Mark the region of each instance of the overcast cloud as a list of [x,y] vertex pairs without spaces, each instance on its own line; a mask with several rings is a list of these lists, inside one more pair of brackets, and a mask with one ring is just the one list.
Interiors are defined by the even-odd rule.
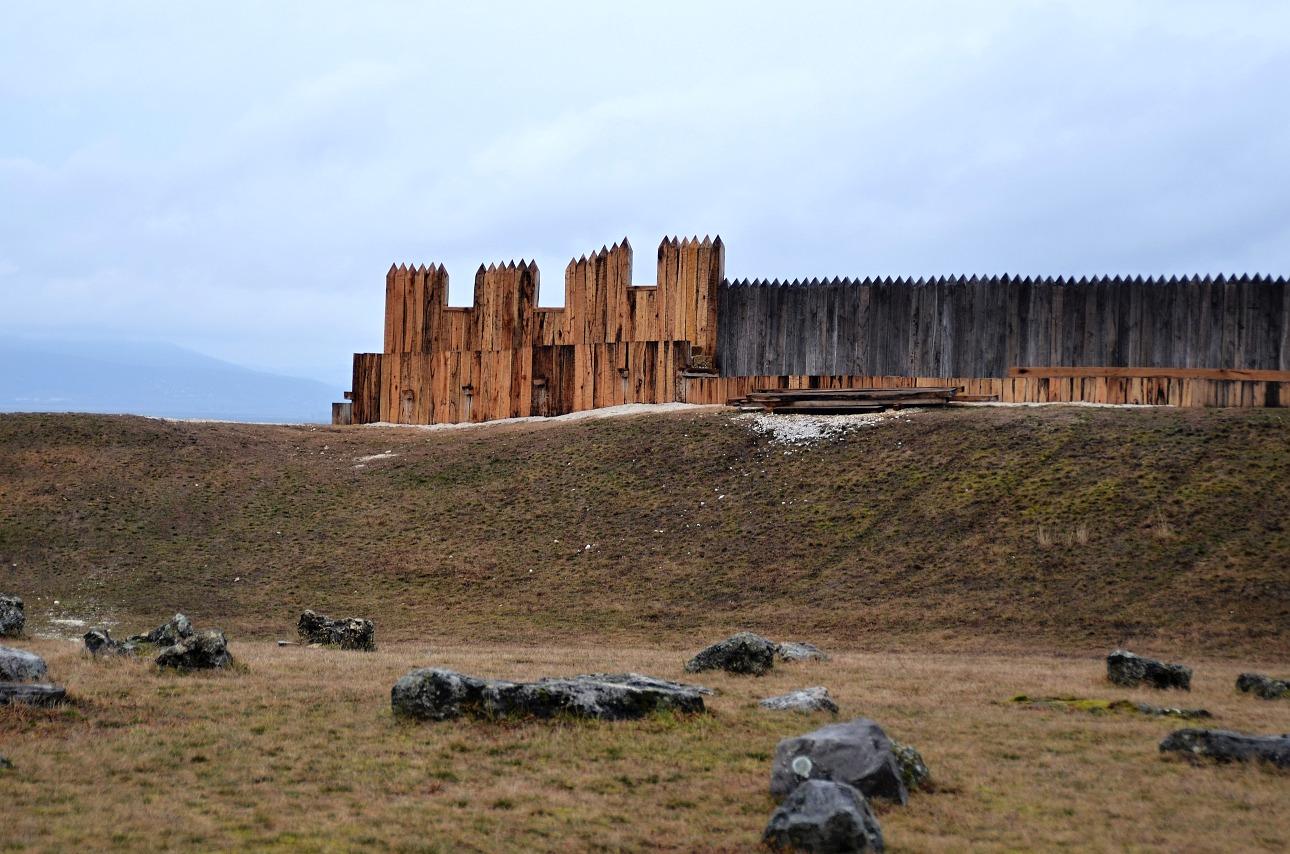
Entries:
[[1279,2],[947,2],[658,4],[452,3],[64,3],[7,5],[0,34],[0,330],[165,339],[253,367],[319,378],[347,389],[351,352],[380,350],[384,273],[391,261],[444,262],[451,273],[453,303],[467,303],[478,262],[536,256],[543,270],[543,304],[560,304],[567,258],[628,235],[636,250],[636,282],[653,282],[653,253],[662,234],[722,234],[731,277],[870,274],[1290,272],[1290,4]]

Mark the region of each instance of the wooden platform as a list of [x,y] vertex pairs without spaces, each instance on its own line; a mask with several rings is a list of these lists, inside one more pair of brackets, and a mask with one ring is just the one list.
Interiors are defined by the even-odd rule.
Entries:
[[953,400],[959,387],[941,387],[906,388],[800,389],[758,389],[741,398],[732,399],[727,403],[746,411],[764,411],[774,413],[840,414],[878,411],[911,407],[943,406]]

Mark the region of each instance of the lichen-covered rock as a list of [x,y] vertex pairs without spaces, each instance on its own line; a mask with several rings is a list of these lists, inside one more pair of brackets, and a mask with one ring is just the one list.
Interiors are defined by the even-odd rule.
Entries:
[[465,715],[485,719],[516,717],[550,718],[563,715],[608,720],[634,719],[665,710],[695,714],[705,710],[703,699],[696,690],[655,686],[641,687],[584,677],[543,679],[530,684],[477,678],[443,669],[422,668],[412,671],[398,680],[391,691],[391,705],[396,714],[430,720],[447,720]]
[[764,698],[759,703],[760,707],[777,711],[815,712],[822,711],[837,713],[838,707],[825,686],[814,686],[781,695]]
[[0,646],[0,682],[35,682],[44,678],[47,673],[47,666],[42,657],[29,651],[10,647]]
[[232,658],[227,649],[227,641],[223,632],[218,630],[208,630],[184,637],[175,644],[166,648],[156,657],[155,662],[158,666],[184,670],[225,668],[232,663]]
[[1117,649],[1106,657],[1108,680],[1115,684],[1127,687],[1142,685],[1160,689],[1176,688],[1183,690],[1190,690],[1191,669],[1181,664],[1171,664],[1139,656],[1127,651]]
[[907,789],[911,790],[925,787],[930,778],[930,772],[920,752],[915,748],[911,746],[892,741],[892,750],[898,764],[901,778]]
[[135,655],[138,646],[132,642],[120,642],[112,638],[107,629],[92,629],[83,635],[84,648],[93,656],[108,655],[119,655],[124,656]]
[[299,635],[304,642],[338,646],[343,649],[371,651],[375,649],[374,638],[374,623],[368,619],[356,617],[334,619],[307,609],[299,617],[297,627]]
[[191,622],[188,617],[181,613],[176,613],[169,621],[144,634],[138,634],[130,636],[126,639],[126,643],[146,643],[166,647],[174,646],[184,640],[193,636],[194,632]]
[[1240,692],[1251,693],[1263,699],[1290,699],[1290,678],[1281,679],[1255,673],[1241,673],[1236,680],[1236,687]]
[[808,779],[822,779],[849,784],[862,792],[866,797],[886,799],[903,805],[907,802],[908,793],[892,743],[877,723],[867,718],[858,718],[851,721],[831,724],[801,736],[781,740],[777,746],[770,781],[770,793],[777,800],[782,800],[801,782]]
[[774,851],[817,852],[880,852],[885,849],[880,826],[863,795],[850,785],[827,780],[808,780],[799,785],[772,814],[763,836],[763,842]]
[[775,656],[782,662],[794,662],[810,660],[829,661],[830,656],[814,645],[809,643],[801,642],[782,642],[775,645]]
[[694,656],[685,666],[686,672],[700,672],[717,669],[736,674],[762,675],[773,667],[776,644],[763,637],[749,632],[742,632],[707,647]]
[[701,685],[671,681],[637,673],[628,672],[617,674],[583,674],[572,678],[580,680],[586,680],[624,685],[632,688],[692,691],[705,696],[715,694],[714,689]]
[[1290,768],[1290,735],[1268,736],[1251,735],[1223,730],[1197,729],[1181,729],[1170,733],[1159,745],[1160,752],[1175,752],[1192,759],[1209,759],[1220,762],[1238,762],[1261,761],[1267,762],[1279,768]]
[[11,704],[37,706],[51,706],[66,701],[66,690],[61,686],[45,683],[26,683],[0,682],[0,706]]
[[0,636],[16,636],[22,633],[25,623],[25,615],[23,599],[14,596],[0,595]]
[[1184,719],[1203,719],[1213,717],[1210,712],[1201,708],[1188,708],[1164,707],[1123,699],[1113,700],[1093,698],[1067,697],[1032,697],[1025,695],[1017,695],[1011,699],[1015,703],[1025,704],[1035,708],[1054,709],[1063,709],[1088,712],[1094,714],[1117,713],[1128,713],[1164,717],[1174,717]]

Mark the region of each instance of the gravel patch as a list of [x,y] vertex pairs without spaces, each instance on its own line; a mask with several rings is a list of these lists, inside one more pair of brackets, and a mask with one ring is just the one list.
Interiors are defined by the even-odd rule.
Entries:
[[752,431],[769,439],[772,443],[795,447],[805,447],[822,442],[836,441],[852,430],[873,427],[888,423],[908,420],[919,410],[905,409],[868,413],[822,415],[753,413],[737,416],[736,420],[747,422]]

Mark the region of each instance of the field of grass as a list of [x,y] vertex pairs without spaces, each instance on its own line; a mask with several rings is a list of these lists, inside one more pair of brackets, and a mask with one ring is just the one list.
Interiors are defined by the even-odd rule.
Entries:
[[[120,416],[0,415],[0,591],[27,599],[30,636],[18,643],[42,653],[74,702],[52,710],[0,708],[0,750],[16,767],[0,771],[0,850],[188,849],[319,850],[752,850],[773,806],[766,790],[775,742],[830,720],[756,709],[757,698],[813,684],[827,685],[847,718],[866,714],[924,753],[935,789],[878,811],[890,850],[1285,850],[1290,844],[1290,775],[1255,767],[1199,767],[1159,756],[1156,745],[1180,720],[1022,706],[1010,697],[1055,695],[1208,707],[1220,727],[1267,733],[1290,731],[1290,706],[1235,693],[1233,679],[1243,669],[1285,673],[1290,641],[1290,412],[1048,408],[915,412],[805,448],[773,443],[730,412],[689,412],[580,423],[441,431],[178,423]],[[426,664],[510,679],[631,669],[673,679],[696,648],[740,628],[829,647],[835,660],[781,666],[764,679],[709,675],[711,715],[626,722],[409,723],[391,717],[388,691],[403,672]],[[89,659],[74,640],[88,625],[109,625],[118,637],[155,626],[177,610],[227,631],[239,666],[229,672],[180,676],[139,661]],[[303,608],[373,617],[380,651],[369,654],[275,646]],[[1197,667],[1191,694],[1124,691],[1105,682],[1102,654],[1119,644]]]
[[[630,669],[677,679],[689,650],[603,646],[442,646],[399,642],[370,654],[234,642],[237,671],[183,676],[159,672],[146,661],[92,661],[70,641],[44,640],[24,644],[43,654],[77,701],[58,710],[0,709],[0,749],[16,767],[0,773],[4,850],[182,849],[343,850],[372,846],[402,851],[516,850],[754,851],[772,807],[767,785],[775,743],[829,721],[831,716],[768,712],[755,707],[756,698],[814,684],[828,685],[846,718],[865,714],[879,721],[893,737],[920,747],[934,774],[934,790],[914,793],[907,807],[876,805],[890,851],[1075,849],[1284,850],[1290,845],[1290,775],[1255,767],[1196,766],[1158,754],[1157,743],[1179,720],[1025,708],[1009,701],[1016,694],[1126,698],[1208,707],[1221,726],[1253,731],[1286,730],[1287,707],[1234,692],[1237,665],[1199,658],[1192,693],[1129,691],[1108,685],[1100,659],[978,654],[839,654],[834,661],[781,665],[764,679],[705,674],[701,681],[719,690],[706,717],[658,717],[637,722],[415,723],[392,718],[388,690],[412,666],[447,666],[469,673],[512,678]],[[1277,661],[1250,661],[1250,666],[1276,669]]]
[[1053,408],[970,409],[912,414],[805,449],[773,444],[729,412],[674,413],[569,424],[430,432],[413,429],[274,427],[76,415],[0,415],[0,590],[26,597],[33,631],[72,633],[59,618],[111,623],[119,633],[151,627],[178,609],[239,639],[288,635],[302,608],[373,617],[379,641],[693,643],[695,638],[749,629],[856,649],[929,651],[995,649],[1096,653],[1122,642],[1144,651],[1283,656],[1290,650],[1290,411]]

